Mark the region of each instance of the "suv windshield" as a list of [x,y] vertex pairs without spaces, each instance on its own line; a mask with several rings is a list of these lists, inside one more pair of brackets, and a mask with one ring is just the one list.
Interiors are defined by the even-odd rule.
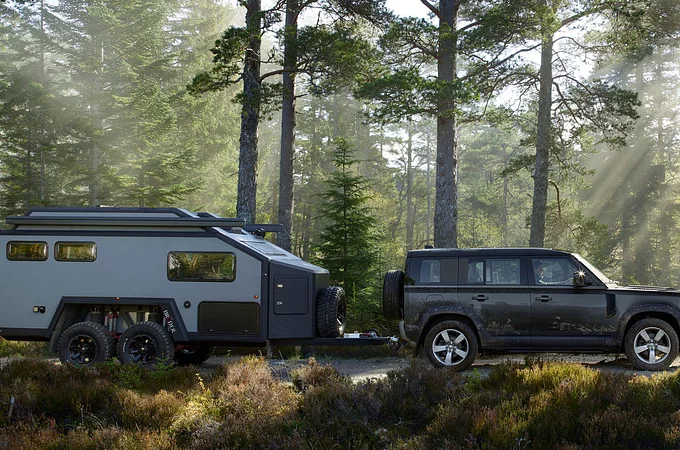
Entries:
[[598,279],[604,283],[609,286],[616,286],[617,282],[610,279],[605,275],[598,269],[590,263],[584,258],[578,254],[572,254],[576,258],[594,274]]

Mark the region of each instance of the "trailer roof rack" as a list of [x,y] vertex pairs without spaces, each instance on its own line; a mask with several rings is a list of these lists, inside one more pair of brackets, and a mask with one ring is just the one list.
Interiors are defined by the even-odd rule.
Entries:
[[193,217],[160,217],[156,218],[150,217],[83,217],[63,215],[51,215],[49,216],[9,216],[5,219],[7,224],[16,226],[23,225],[33,225],[74,226],[116,226],[127,227],[131,226],[152,227],[245,227],[245,220],[241,219],[233,218]]

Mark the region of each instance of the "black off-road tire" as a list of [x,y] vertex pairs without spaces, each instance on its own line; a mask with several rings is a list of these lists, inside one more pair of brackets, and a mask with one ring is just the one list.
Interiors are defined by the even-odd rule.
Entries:
[[64,364],[68,364],[79,367],[92,365],[91,364],[103,362],[113,357],[115,349],[115,343],[111,334],[107,328],[100,324],[93,322],[79,322],[67,328],[62,334],[59,340],[58,347],[58,351],[60,359]]
[[424,345],[427,356],[435,367],[454,367],[459,370],[463,370],[469,367],[474,361],[478,352],[478,341],[476,335],[470,326],[463,322],[456,320],[444,320],[434,325],[428,332],[425,338]]
[[334,286],[325,287],[318,295],[317,302],[317,326],[320,337],[327,338],[335,338],[343,335],[346,323],[347,311],[347,301],[344,290],[340,287]]
[[393,270],[387,272],[384,278],[383,291],[383,296],[382,300],[383,304],[383,313],[386,319],[397,320],[404,318],[404,283],[405,275],[403,271],[399,270]]
[[174,358],[176,363],[181,366],[194,365],[202,364],[203,363],[213,356],[214,346],[204,345],[206,346],[188,347],[184,347],[179,350],[176,349]]
[[135,364],[147,367],[152,367],[160,362],[172,363],[174,359],[175,344],[171,335],[162,325],[154,322],[138,322],[126,329],[122,334],[119,340],[118,347],[118,358],[121,363],[128,363]]
[[678,355],[678,351],[680,346],[678,336],[674,328],[667,322],[661,319],[653,318],[647,318],[634,323],[627,332],[624,339],[624,349],[628,359],[636,369],[654,371],[666,369],[672,364]]

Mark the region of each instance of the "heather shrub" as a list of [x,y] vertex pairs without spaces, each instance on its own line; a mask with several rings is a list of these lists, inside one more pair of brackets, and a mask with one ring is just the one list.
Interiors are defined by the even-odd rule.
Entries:
[[45,356],[48,352],[48,344],[44,342],[16,341],[8,341],[1,337],[0,338],[0,357],[33,357],[33,358]]
[[422,430],[436,414],[437,405],[461,390],[461,376],[454,370],[439,370],[420,360],[414,360],[408,369],[389,373],[386,380],[361,382],[355,385],[350,380],[340,376],[330,367],[317,365],[313,361],[294,378],[306,387],[301,408],[305,429],[303,435],[309,438],[314,445],[321,448],[338,444],[343,447],[354,448],[366,448],[385,447]]
[[[381,412],[382,402],[375,396],[376,386],[382,382],[367,382],[354,385],[348,379],[338,376],[331,376],[327,381],[308,385],[304,394],[300,410],[300,426],[297,431],[314,448],[330,448],[337,445],[342,448],[374,448],[380,445],[382,436]],[[318,373],[322,370],[314,368],[310,371]]]
[[409,447],[422,448],[570,448],[677,448],[680,420],[678,396],[673,392],[676,375],[657,375],[650,377],[632,377],[621,374],[604,373],[575,364],[541,363],[526,366],[507,363],[493,369],[489,377],[482,380],[478,391],[467,390],[467,396],[449,398],[438,407],[436,416],[423,434],[407,441]]
[[151,369],[147,369],[143,367],[132,364],[120,364],[110,361],[105,363],[97,365],[90,369],[98,376],[109,380],[118,386],[147,393],[155,393],[162,390],[171,391],[179,390],[181,391],[193,388],[197,385],[196,374],[196,369],[188,366],[183,367],[166,364],[158,364]]
[[295,369],[291,373],[291,380],[293,384],[298,391],[304,391],[313,386],[324,386],[324,385],[348,382],[346,378],[341,376],[335,368],[330,365],[318,364],[315,358],[308,358],[308,365]]
[[295,393],[292,387],[273,378],[267,363],[263,358],[247,357],[235,363],[223,366],[205,386],[204,390],[189,400],[179,420],[171,426],[180,446],[198,449],[229,448],[285,447],[290,444],[290,438],[284,432],[287,420],[294,419],[298,408],[299,394]]
[[[475,370],[461,374],[453,370],[435,369],[422,360],[414,360],[408,368],[388,374],[385,379],[353,383],[330,366],[317,363],[313,358],[291,374],[292,383],[283,382],[273,375],[268,363],[260,358],[246,357],[221,367],[206,381],[193,369],[164,367],[156,371],[109,363],[84,370],[32,359],[18,359],[0,367],[0,442],[0,448],[97,449],[119,448],[130,449],[346,448],[361,449],[384,448],[422,449],[439,448],[486,449],[502,448],[611,449],[638,448],[680,448],[680,375],[663,372],[649,377],[602,372],[579,365],[532,360],[522,364],[508,362],[493,368],[487,378]],[[10,416],[8,406],[10,397],[16,398]]]
[[452,397],[460,395],[463,381],[460,374],[453,368],[439,369],[420,359],[414,359],[408,368],[401,371],[395,371],[388,373],[386,381],[377,384],[377,396],[381,403],[381,410],[385,421],[400,429],[401,433],[409,434],[420,429],[434,418],[437,405]]
[[[33,359],[13,360],[0,370],[0,400],[6,401],[13,395],[15,399],[15,405],[13,409],[13,417],[19,420],[33,421],[42,417],[54,418],[60,427],[71,427],[82,424],[84,416],[105,416],[104,412],[110,409],[118,389],[107,380],[92,375],[90,371]],[[8,419],[1,417],[0,421]]]
[[118,406],[119,410],[117,423],[126,429],[134,429],[161,430],[168,429],[182,410],[185,401],[183,397],[176,393],[172,393],[162,390],[153,395],[142,395],[136,392],[128,390],[122,390],[117,394]]

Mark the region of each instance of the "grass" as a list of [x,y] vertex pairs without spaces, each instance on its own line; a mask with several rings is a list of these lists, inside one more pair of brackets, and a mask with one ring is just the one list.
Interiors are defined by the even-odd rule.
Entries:
[[46,356],[48,352],[48,343],[42,342],[8,341],[1,337],[0,338],[0,358],[12,356],[13,357],[39,357]]
[[0,448],[91,449],[211,449],[298,448],[409,449],[454,448],[470,449],[577,448],[680,448],[680,375],[668,372],[647,377],[601,372],[580,365],[532,360],[522,364],[510,362],[494,367],[486,379],[474,370],[463,375],[451,370],[438,370],[417,359],[406,369],[390,373],[385,380],[353,383],[330,366],[317,363],[314,359],[292,373],[288,383],[274,376],[265,359],[247,356],[220,367],[208,377],[197,373],[195,368],[161,367],[151,371],[110,363],[82,370],[37,359],[15,359],[0,368]]

